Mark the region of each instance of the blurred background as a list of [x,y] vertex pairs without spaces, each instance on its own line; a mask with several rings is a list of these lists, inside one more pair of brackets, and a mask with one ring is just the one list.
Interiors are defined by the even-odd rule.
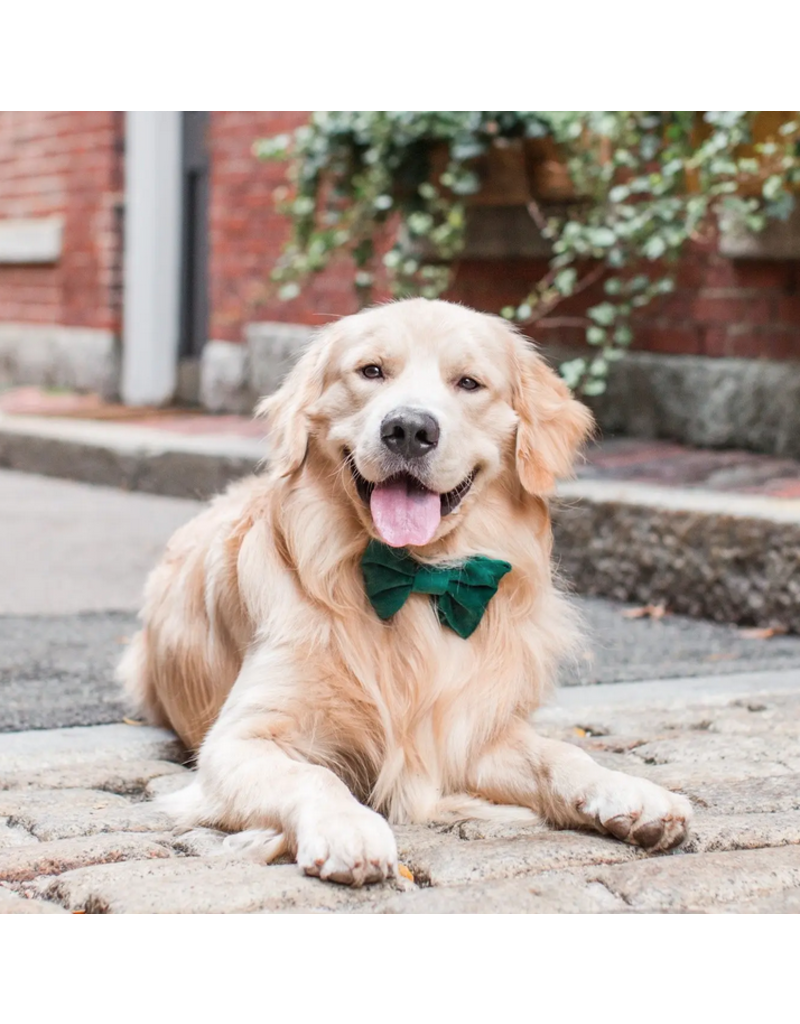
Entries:
[[4,387],[27,385],[90,392],[137,407],[186,402],[216,413],[249,413],[254,396],[274,388],[312,328],[388,295],[437,294],[518,321],[594,404],[605,432],[793,456],[800,455],[800,262],[800,223],[792,200],[798,172],[796,112],[0,112],[0,381]]

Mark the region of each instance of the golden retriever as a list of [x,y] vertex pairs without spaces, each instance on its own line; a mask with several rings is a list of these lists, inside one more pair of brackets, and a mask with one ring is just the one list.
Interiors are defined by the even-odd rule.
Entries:
[[[576,746],[538,737],[530,719],[576,640],[575,615],[552,581],[548,496],[592,428],[592,417],[523,337],[501,319],[442,301],[412,299],[370,309],[323,328],[277,393],[261,403],[271,442],[269,472],[237,483],[174,536],[147,584],[143,623],[119,670],[128,690],[153,723],[170,726],[198,755],[195,781],[172,798],[172,810],[184,824],[212,824],[233,833],[225,842],[268,860],[288,852],[308,874],[356,886],[393,876],[398,863],[390,822],[427,822],[498,816],[543,819],[557,827],[589,827],[653,850],[668,850],[683,841],[691,811],[687,800],[646,781],[600,767]],[[440,618],[436,588],[412,594],[392,616],[381,619],[366,596],[362,557],[370,540],[426,566],[459,567],[475,555],[510,562],[473,633],[466,638]]]

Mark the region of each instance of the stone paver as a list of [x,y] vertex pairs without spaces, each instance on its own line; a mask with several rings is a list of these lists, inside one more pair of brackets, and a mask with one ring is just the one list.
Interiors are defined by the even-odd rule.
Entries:
[[[377,909],[385,913],[484,913],[488,911],[495,913],[620,913],[631,910],[625,901],[599,882],[587,882],[583,877],[573,877],[559,873],[558,875],[443,887],[421,888],[396,896]],[[358,912],[368,912],[373,908],[359,908]]]
[[224,834],[209,828],[176,832],[151,798],[184,785],[188,777],[180,747],[166,731],[113,725],[0,736],[0,912],[173,913],[739,913],[800,913],[800,680],[784,673],[598,686],[561,692],[562,704],[540,711],[539,726],[543,733],[581,745],[608,767],[653,778],[689,795],[697,811],[693,832],[681,851],[654,857],[612,839],[575,831],[552,831],[534,821],[504,822],[465,821],[451,827],[402,826],[395,829],[401,861],[414,878],[355,891],[302,876],[295,864],[261,865],[223,850]]
[[34,843],[0,850],[0,880],[7,882],[17,882],[30,880],[39,876],[60,874],[84,866],[126,860],[164,858],[171,856],[171,834],[159,836],[160,842],[154,841],[154,836],[123,833],[115,833]]
[[26,829],[16,825],[9,825],[7,820],[0,818],[0,858],[2,858],[3,851],[21,846],[26,846],[31,844],[35,840]]
[[604,864],[628,861],[647,855],[635,848],[604,837],[570,831],[541,833],[504,839],[484,839],[458,842],[424,828],[410,830],[397,827],[399,856],[417,878],[433,886],[445,886],[531,875],[544,871],[593,864]]
[[26,897],[9,890],[0,885],[0,914],[8,914],[31,913],[37,914],[56,913],[67,913],[65,909],[54,903]]
[[683,846],[683,852],[689,853],[739,850],[800,844],[800,811],[789,811],[781,813],[762,813],[718,815],[700,814],[693,826],[692,834]]
[[593,879],[602,883],[615,895],[620,896],[632,909],[645,912],[674,911],[694,911],[716,905],[800,889],[800,847],[788,847],[652,858],[635,863],[605,867],[593,873]]
[[170,830],[172,821],[152,803],[134,802],[121,795],[95,789],[64,789],[56,790],[10,789],[0,792],[0,815],[5,815],[7,825],[25,829],[35,838],[41,840],[53,840],[88,836],[106,832],[141,832]]
[[725,905],[718,908],[711,908],[709,912],[736,913],[764,913],[768,914],[789,913],[800,913],[800,888],[745,902]]
[[277,865],[266,868],[243,859],[214,856],[170,860],[136,861],[77,869],[40,884],[38,892],[70,909],[98,913],[249,913],[263,910],[282,911],[301,909],[308,912],[338,910],[366,906],[373,908],[388,901],[397,891],[390,885],[351,890],[303,876],[294,865]]

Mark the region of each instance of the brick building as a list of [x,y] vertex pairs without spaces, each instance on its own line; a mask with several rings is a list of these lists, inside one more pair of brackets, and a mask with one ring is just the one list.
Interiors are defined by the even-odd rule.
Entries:
[[[287,225],[274,209],[272,194],[284,181],[282,167],[257,161],[250,150],[255,139],[292,129],[308,116],[302,112],[99,112],[0,112],[0,384],[32,383],[100,391],[135,404],[199,398],[210,409],[247,409],[255,394],[272,389],[312,327],[356,308],[347,267],[332,268],[314,280],[297,300],[281,303],[269,281],[270,270],[287,235]],[[732,237],[713,249],[693,251],[678,268],[676,293],[648,309],[636,332],[635,352],[620,364],[598,411],[607,427],[707,444],[800,453],[800,224],[796,219],[755,240]],[[490,311],[520,296],[528,283],[543,272],[545,258],[535,244],[510,244],[507,231],[501,245],[474,245],[461,263],[452,297]],[[536,339],[556,354],[578,340],[561,329]]]

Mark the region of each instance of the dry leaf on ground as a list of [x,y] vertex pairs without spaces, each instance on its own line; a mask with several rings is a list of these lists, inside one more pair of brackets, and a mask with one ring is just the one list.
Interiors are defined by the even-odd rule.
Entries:
[[405,864],[401,863],[398,866],[398,871],[401,876],[414,883],[415,879],[413,874]]
[[131,726],[143,726],[147,723],[142,720],[138,720],[126,717],[121,721],[125,724]]
[[777,626],[776,627],[752,628],[742,629],[737,632],[739,636],[746,639],[768,639],[788,633],[787,627]]
[[645,618],[660,619],[666,614],[666,606],[662,604],[649,604],[644,606],[628,609],[622,612],[623,617],[631,619]]

